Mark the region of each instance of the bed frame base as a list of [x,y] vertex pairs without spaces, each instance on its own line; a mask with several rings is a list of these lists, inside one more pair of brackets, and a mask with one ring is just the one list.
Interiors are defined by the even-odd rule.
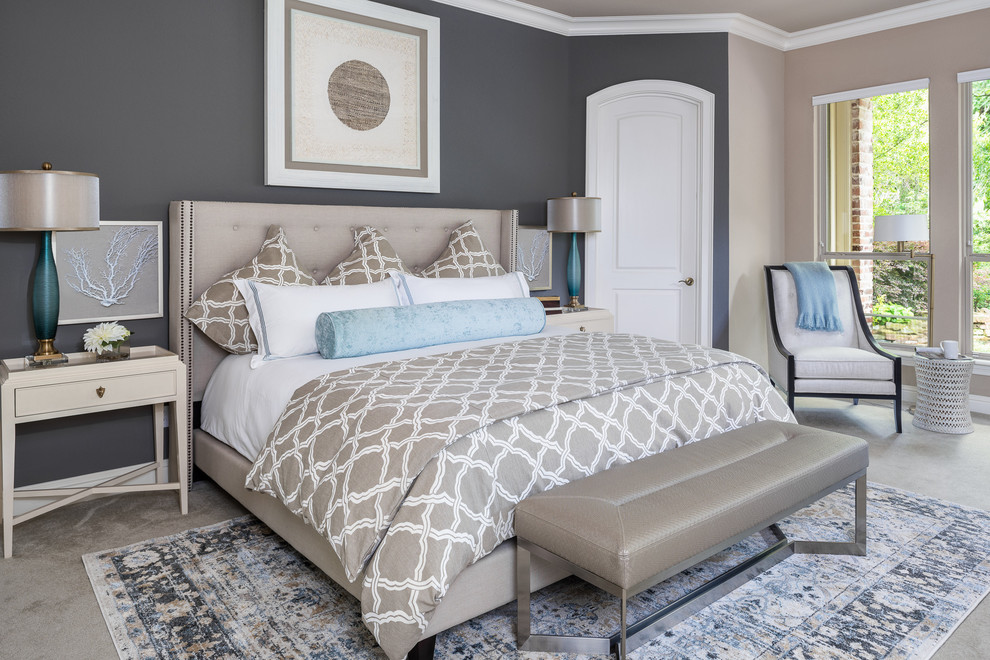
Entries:
[[422,640],[407,654],[406,660],[433,660],[435,651],[436,635],[430,637]]

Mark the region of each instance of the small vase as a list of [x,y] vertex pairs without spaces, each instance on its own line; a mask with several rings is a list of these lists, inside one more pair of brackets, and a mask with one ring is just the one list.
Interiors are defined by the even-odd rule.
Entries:
[[128,359],[130,355],[130,346],[128,342],[120,342],[119,344],[110,346],[107,350],[97,356],[97,362],[108,362]]

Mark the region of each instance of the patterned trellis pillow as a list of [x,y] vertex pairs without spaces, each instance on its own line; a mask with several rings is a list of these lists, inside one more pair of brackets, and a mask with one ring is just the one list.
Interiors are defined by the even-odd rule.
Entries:
[[485,247],[480,236],[470,220],[452,231],[448,245],[435,262],[424,269],[421,275],[425,277],[472,277],[505,275],[506,271]]
[[230,353],[247,354],[257,350],[257,342],[248,322],[248,312],[243,298],[234,284],[233,279],[248,279],[275,285],[317,285],[316,281],[299,268],[295,255],[288,246],[282,226],[272,225],[258,254],[245,266],[227,274],[209,288],[186,311],[185,316],[211,339]]
[[347,285],[372,283],[384,280],[388,277],[388,271],[393,270],[408,273],[408,270],[389,242],[379,230],[369,225],[355,231],[354,239],[355,247],[351,254],[336,266],[323,281],[323,285]]

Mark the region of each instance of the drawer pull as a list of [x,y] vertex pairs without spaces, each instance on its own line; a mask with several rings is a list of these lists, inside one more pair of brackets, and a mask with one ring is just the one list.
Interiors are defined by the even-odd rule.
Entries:
[[580,332],[586,332],[586,327],[584,326],[580,326],[579,329]]
[[96,389],[97,397],[102,398],[103,397],[106,391],[104,387],[101,386]]

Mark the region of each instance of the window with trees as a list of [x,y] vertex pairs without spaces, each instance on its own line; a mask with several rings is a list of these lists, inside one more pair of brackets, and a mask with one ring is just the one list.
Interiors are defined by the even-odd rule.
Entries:
[[929,343],[930,278],[931,260],[927,230],[914,241],[899,242],[874,240],[874,219],[878,216],[924,215],[923,224],[927,228],[929,192],[928,79],[814,98],[817,116],[820,161],[819,174],[821,232],[819,256],[834,264],[851,265],[857,275],[863,307],[877,341],[901,345],[925,345]]
[[963,187],[971,192],[970,204],[963,204],[969,215],[970,238],[967,248],[970,274],[972,345],[969,350],[983,358],[990,357],[990,69],[960,74],[960,81],[963,85],[963,144],[968,146],[963,156],[968,163],[968,180]]

